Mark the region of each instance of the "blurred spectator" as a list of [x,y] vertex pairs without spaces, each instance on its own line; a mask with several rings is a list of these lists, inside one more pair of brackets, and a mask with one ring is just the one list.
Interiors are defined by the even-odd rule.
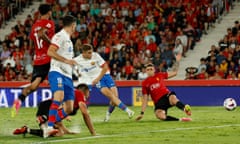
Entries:
[[222,51],[229,46],[228,39],[227,35],[225,35],[223,39],[219,41],[220,52],[221,51]]
[[214,79],[212,80],[217,79],[224,79],[225,75],[223,71],[221,71],[219,65],[217,65],[216,64],[215,69],[216,70],[213,76],[211,77],[208,78],[210,79]]
[[171,67],[175,60],[175,56],[173,52],[168,45],[167,50],[166,48],[164,52],[163,50],[163,54],[162,52],[161,57],[162,61],[165,61],[168,68]]
[[181,40],[177,38],[175,44],[173,51],[173,52],[175,56],[178,55],[182,55],[183,53],[183,46]]
[[31,76],[33,71],[33,67],[32,64],[28,64],[26,65],[25,66],[25,70],[27,75],[30,76]]
[[154,39],[150,38],[149,43],[148,45],[147,43],[147,50],[150,50],[151,53],[155,53],[157,49],[157,44],[152,40]]
[[16,62],[16,60],[22,61],[24,57],[24,53],[23,55],[22,51],[19,50],[19,47],[16,47],[14,52],[12,52],[13,58]]
[[231,80],[237,80],[236,74],[231,70],[229,70],[226,75],[226,79]]
[[188,50],[188,38],[183,32],[181,28],[179,28],[177,29],[178,33],[178,36],[175,38],[180,40],[183,47],[182,55],[185,57],[187,55],[185,55]]
[[16,64],[16,63],[13,57],[12,56],[11,54],[3,63],[3,66],[4,68],[8,66],[8,65],[12,68],[14,68]]
[[126,74],[126,78],[128,79],[131,75],[133,72],[134,68],[129,60],[128,61],[127,59],[126,64],[123,68]]
[[225,75],[227,72],[228,68],[228,64],[226,60],[227,59],[223,59],[219,66],[219,70],[222,71]]
[[115,64],[117,68],[120,68],[122,66],[121,63],[121,62],[119,58],[118,53],[114,53],[113,57],[110,61],[109,65],[112,69]]
[[159,51],[154,54],[154,58],[153,58],[152,62],[156,67],[160,65],[163,61],[163,59],[161,59],[161,53]]
[[216,61],[219,66],[225,58],[226,60],[226,57],[224,56],[222,51],[218,51],[220,52],[216,55]]
[[27,14],[27,17],[24,22],[24,26],[26,27],[26,30],[29,35],[31,27],[33,24],[33,19],[30,13],[28,16]]
[[200,63],[198,67],[198,73],[201,73],[203,68],[206,70],[207,69],[206,60],[205,58],[201,58],[200,61]]
[[210,77],[214,76],[214,75],[216,71],[216,62],[214,60],[210,60],[212,61],[208,62],[207,69],[206,70],[209,76]]
[[202,67],[200,71],[196,76],[196,79],[208,79],[208,73],[206,72],[206,68],[204,67]]
[[11,53],[8,47],[7,46],[7,45],[4,41],[2,44],[3,49],[1,53],[0,60],[1,58],[1,63],[4,64],[6,59],[8,59],[10,57]]
[[16,74],[13,69],[10,63],[7,63],[5,68],[4,71],[4,76],[6,81],[10,81],[15,80],[16,76]]
[[137,69],[133,68],[133,72],[127,77],[127,80],[138,80],[138,73]]
[[147,31],[146,28],[143,28],[142,33],[144,36],[144,41],[145,41],[147,45],[154,42],[155,44],[156,38],[152,33],[152,31],[150,30]]
[[141,70],[138,74],[138,80],[143,80],[147,78],[147,75],[146,70],[144,66],[142,66]]
[[188,67],[185,69],[186,73],[185,80],[189,80],[196,79],[196,75],[198,71],[198,68],[194,67]]

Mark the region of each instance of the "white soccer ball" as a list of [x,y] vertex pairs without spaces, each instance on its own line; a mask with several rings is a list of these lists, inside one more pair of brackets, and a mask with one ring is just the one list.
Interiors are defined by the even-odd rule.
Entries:
[[226,98],[224,101],[223,105],[226,110],[230,111],[234,110],[237,106],[237,105],[236,101],[232,98]]

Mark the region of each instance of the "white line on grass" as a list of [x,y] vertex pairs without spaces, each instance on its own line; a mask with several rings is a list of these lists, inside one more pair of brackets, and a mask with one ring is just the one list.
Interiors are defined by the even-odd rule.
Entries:
[[75,140],[82,140],[95,139],[104,138],[124,136],[135,135],[150,133],[167,132],[178,131],[189,130],[204,129],[208,128],[206,129],[222,128],[226,127],[230,127],[234,126],[235,127],[239,127],[240,125],[240,124],[231,124],[227,125],[219,125],[211,126],[195,127],[191,127],[185,128],[185,127],[166,129],[150,131],[138,132],[134,132],[124,133],[109,135],[103,135],[93,136],[78,138],[63,139],[57,140],[53,140],[41,142],[32,143],[35,144],[39,144],[50,143],[63,142]]

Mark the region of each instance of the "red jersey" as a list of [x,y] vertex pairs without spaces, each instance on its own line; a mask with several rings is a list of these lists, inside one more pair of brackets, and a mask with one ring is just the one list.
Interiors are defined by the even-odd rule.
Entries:
[[75,94],[74,107],[74,109],[79,109],[79,102],[87,103],[86,102],[85,97],[82,91],[78,90],[74,90]]
[[41,65],[45,64],[50,63],[50,57],[47,55],[47,51],[50,44],[42,39],[38,37],[37,33],[38,33],[39,30],[43,28],[46,29],[47,29],[47,31],[46,33],[50,40],[52,38],[55,32],[55,26],[53,21],[52,20],[40,19],[35,22],[37,23],[34,23],[31,29],[30,38],[34,43],[35,50],[34,61],[34,65]]
[[142,82],[142,91],[143,95],[147,94],[151,94],[150,95],[154,103],[155,105],[161,97],[170,92],[168,88],[166,87],[164,83],[164,79],[167,79],[168,78],[168,74],[165,72],[161,72],[163,73],[158,73],[153,76],[149,77]]

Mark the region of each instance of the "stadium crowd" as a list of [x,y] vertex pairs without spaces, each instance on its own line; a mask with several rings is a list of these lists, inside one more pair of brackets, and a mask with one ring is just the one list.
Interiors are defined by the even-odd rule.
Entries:
[[[52,18],[55,23],[57,33],[62,27],[62,22],[61,17],[67,14],[77,17],[77,25],[76,32],[72,36],[72,40],[74,44],[75,57],[81,52],[81,45],[85,43],[91,43],[94,47],[94,51],[98,52],[109,64],[111,70],[111,74],[115,80],[141,80],[147,77],[143,65],[149,62],[153,62],[157,71],[166,71],[171,67],[175,60],[175,55],[180,54],[185,58],[188,50],[193,50],[196,43],[201,40],[202,34],[207,34],[209,28],[214,27],[214,23],[221,19],[221,16],[231,10],[232,0],[120,0],[46,0],[46,2],[52,5]],[[33,48],[30,45],[28,36],[32,25],[38,18],[39,14],[37,11],[33,14],[29,14],[24,21],[18,20],[15,26],[11,28],[11,33],[7,34],[0,44],[0,58],[1,62],[0,69],[0,81],[25,81],[31,79],[32,69],[32,61],[34,54]],[[240,47],[239,44],[240,40],[239,23],[235,21],[235,26],[227,30],[228,32],[224,39],[220,41],[218,46],[213,45],[206,58],[201,59],[201,64],[198,69],[192,68],[191,70],[187,69],[186,79],[214,79],[218,78],[235,79],[240,71],[239,66]],[[20,0],[24,2],[28,0]]]

